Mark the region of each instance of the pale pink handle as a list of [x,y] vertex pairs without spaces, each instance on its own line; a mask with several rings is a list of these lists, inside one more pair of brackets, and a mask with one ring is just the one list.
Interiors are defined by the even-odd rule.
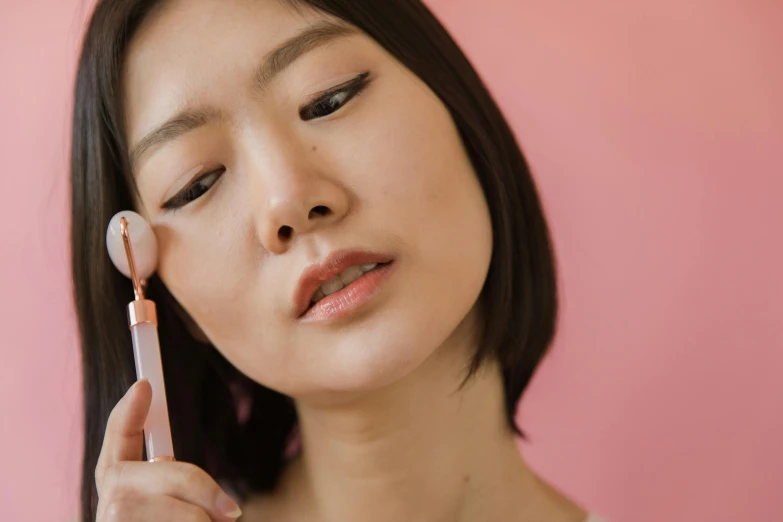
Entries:
[[148,416],[144,426],[147,457],[150,461],[162,457],[174,457],[167,405],[157,329],[155,324],[144,322],[131,327],[132,337],[138,379],[147,378],[151,385],[152,391],[152,400]]

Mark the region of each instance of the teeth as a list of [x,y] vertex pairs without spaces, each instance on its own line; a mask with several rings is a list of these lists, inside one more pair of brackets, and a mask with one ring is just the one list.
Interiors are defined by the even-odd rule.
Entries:
[[353,282],[363,275],[365,272],[362,267],[357,266],[353,266],[348,268],[339,274],[339,278],[345,286],[346,286]]
[[338,275],[328,280],[321,285],[321,289],[326,296],[334,293],[344,288],[344,284]]
[[322,290],[319,288],[313,297],[311,303],[314,303],[324,298],[325,296]]
[[352,266],[346,269],[338,275],[328,280],[322,284],[313,297],[311,303],[315,303],[327,296],[337,292],[345,287],[355,281],[364,274],[376,268],[378,264],[377,262],[358,266]]

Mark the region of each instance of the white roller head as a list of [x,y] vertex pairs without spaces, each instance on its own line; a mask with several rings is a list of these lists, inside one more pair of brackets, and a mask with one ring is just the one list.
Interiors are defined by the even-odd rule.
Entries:
[[111,220],[107,229],[106,242],[109,255],[116,268],[127,277],[131,276],[122,236],[120,219],[124,216],[128,224],[128,231],[133,251],[138,277],[142,279],[147,279],[153,274],[156,268],[158,258],[156,237],[150,225],[137,213],[130,211],[123,211],[116,214]]

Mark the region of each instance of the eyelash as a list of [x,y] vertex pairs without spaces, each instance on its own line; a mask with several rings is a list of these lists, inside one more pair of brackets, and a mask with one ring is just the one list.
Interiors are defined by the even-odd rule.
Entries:
[[[220,169],[206,173],[195,180],[177,194],[163,204],[162,207],[165,210],[176,210],[201,197],[216,183],[225,171],[225,167]],[[206,183],[210,183],[205,187]]]
[[[359,95],[370,83],[368,80],[369,72],[365,72],[346,83],[335,88],[300,109],[299,114],[303,121],[307,121],[325,117],[335,112],[341,108],[353,98]],[[345,98],[339,102],[339,106],[335,107],[332,101],[337,95],[345,95]],[[323,107],[327,108],[320,110],[318,109]]]
[[[323,118],[339,110],[352,99],[360,94],[369,84],[369,72],[365,72],[346,83],[335,88],[313,101],[302,107],[299,111],[300,118],[304,121]],[[162,205],[163,210],[177,210],[198,199],[211,189],[227,169],[221,167],[220,169],[206,173],[198,178]],[[339,95],[345,95],[338,103],[336,107],[332,100]]]

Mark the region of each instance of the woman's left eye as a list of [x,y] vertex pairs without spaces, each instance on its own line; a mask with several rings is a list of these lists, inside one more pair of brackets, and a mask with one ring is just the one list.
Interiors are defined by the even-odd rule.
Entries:
[[359,94],[365,89],[369,82],[367,80],[369,73],[363,73],[342,86],[340,86],[313,102],[300,109],[300,117],[305,121],[326,117],[342,108],[346,103]]

